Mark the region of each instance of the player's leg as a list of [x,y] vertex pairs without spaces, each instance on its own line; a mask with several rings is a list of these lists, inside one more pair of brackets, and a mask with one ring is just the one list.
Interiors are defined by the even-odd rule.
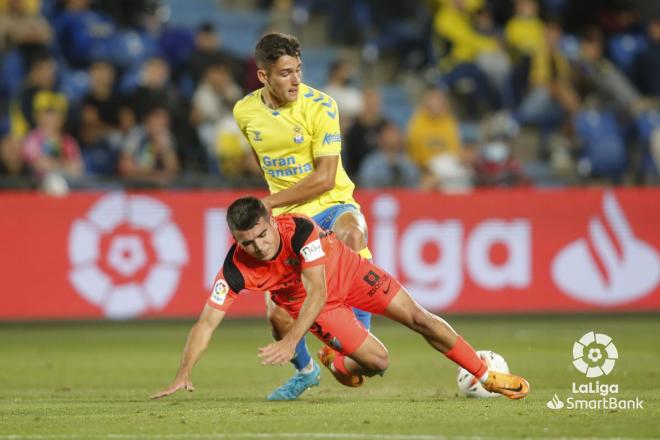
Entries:
[[310,330],[326,344],[319,350],[319,359],[332,373],[339,382],[350,387],[359,387],[364,381],[364,376],[382,375],[388,365],[388,352],[384,345],[358,321],[350,306],[344,305],[321,313]]
[[359,348],[349,355],[337,351],[326,345],[320,349],[318,355],[320,360],[333,374],[338,381],[343,384],[350,387],[360,387],[364,382],[365,376],[383,375],[389,364],[388,351],[382,342],[375,337],[372,333],[368,333],[367,336]]
[[462,367],[479,379],[486,389],[493,392],[498,392],[512,399],[521,399],[529,392],[529,384],[524,378],[513,375],[489,371],[484,361],[479,357],[475,351],[446,321],[426,310],[412,298],[405,288],[401,287],[387,306],[383,314],[389,318],[401,323],[424,337],[431,346]]
[[[295,400],[308,388],[318,385],[320,380],[320,368],[312,359],[308,350],[305,337],[303,337],[296,346],[294,357],[291,361],[297,371],[295,375],[281,386],[268,395],[267,400]],[[293,318],[283,309],[274,304],[267,293],[266,300],[267,312],[273,333],[273,337],[277,340],[281,340],[293,324]]]
[[[367,227],[366,222],[362,214],[352,205],[347,205],[352,208],[338,214],[331,229],[336,233],[338,239],[367,259],[371,259],[371,254],[367,246]],[[353,308],[354,313],[358,319],[367,329],[371,329],[371,313],[362,310],[357,308]]]

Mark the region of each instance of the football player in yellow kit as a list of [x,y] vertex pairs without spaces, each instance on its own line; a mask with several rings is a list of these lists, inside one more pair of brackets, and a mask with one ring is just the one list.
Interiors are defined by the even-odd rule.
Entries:
[[[275,215],[287,212],[301,213],[311,217],[324,229],[331,230],[345,243],[366,258],[372,258],[367,246],[367,227],[359,206],[353,197],[354,185],[343,168],[341,157],[341,137],[337,104],[331,97],[302,83],[302,65],[300,44],[294,36],[277,33],[266,34],[257,44],[255,52],[258,78],[264,87],[245,96],[234,107],[235,120],[251,146],[269,187],[270,195],[261,200]],[[296,354],[292,361],[298,373],[268,396],[268,400],[296,400],[306,389],[319,384],[320,367],[311,359],[304,337],[296,348]],[[275,339],[283,338],[294,320],[283,310],[267,299],[267,308]],[[355,309],[356,319],[369,330],[371,318],[369,313]]]

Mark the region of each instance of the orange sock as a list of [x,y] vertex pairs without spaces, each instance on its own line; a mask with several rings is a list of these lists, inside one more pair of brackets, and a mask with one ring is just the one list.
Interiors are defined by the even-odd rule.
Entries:
[[488,370],[486,363],[480,358],[472,347],[459,335],[455,345],[449,351],[445,353],[445,356],[475,376],[476,378],[481,379]]
[[343,373],[347,375],[349,375],[352,373],[349,373],[344,364],[344,362],[345,356],[340,354],[336,354],[332,364],[335,370],[335,371]]

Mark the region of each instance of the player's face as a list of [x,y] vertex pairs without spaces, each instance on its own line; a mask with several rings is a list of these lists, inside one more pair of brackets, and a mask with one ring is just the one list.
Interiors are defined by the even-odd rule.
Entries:
[[271,216],[268,220],[262,217],[254,227],[245,231],[232,231],[234,237],[241,248],[251,256],[262,261],[266,261],[275,257],[280,247],[280,237],[275,220]]
[[259,79],[264,85],[273,104],[279,107],[296,100],[298,96],[300,84],[302,80],[302,63],[300,58],[287,55],[282,55],[270,68],[268,72],[259,68],[258,73]]

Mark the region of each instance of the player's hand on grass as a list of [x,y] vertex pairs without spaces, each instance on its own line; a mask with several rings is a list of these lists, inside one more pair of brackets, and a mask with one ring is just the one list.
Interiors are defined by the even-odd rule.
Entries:
[[188,378],[176,378],[170,385],[168,388],[162,391],[151,396],[151,399],[157,399],[165,397],[170,395],[182,389],[190,392],[194,391],[194,387],[191,380]]
[[259,349],[258,355],[261,359],[261,365],[283,365],[289,362],[293,358],[295,349],[295,344],[292,344],[284,338],[282,340],[271,343],[266,346]]

